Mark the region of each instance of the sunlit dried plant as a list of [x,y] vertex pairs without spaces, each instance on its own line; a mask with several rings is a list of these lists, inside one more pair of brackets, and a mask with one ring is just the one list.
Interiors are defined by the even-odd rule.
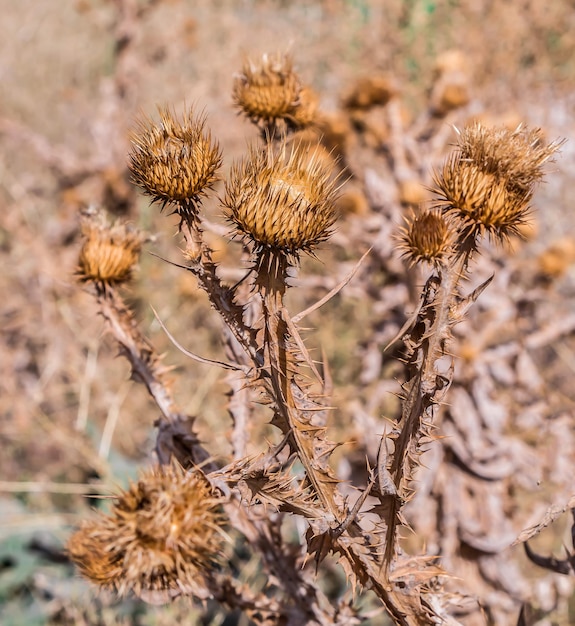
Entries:
[[227,208],[229,220],[236,226],[238,232],[257,250],[264,248],[276,249],[292,255],[311,250],[328,237],[336,217],[334,206],[336,187],[332,172],[327,168],[324,160],[310,156],[308,146],[297,144],[290,151],[284,143],[277,150],[272,144],[265,147],[252,147],[247,157],[233,168],[226,189],[223,205]]
[[408,219],[406,224],[401,233],[400,244],[404,256],[411,265],[421,262],[436,264],[440,263],[447,258],[453,243],[453,226],[438,211],[424,210]]
[[[156,203],[171,204],[181,217],[180,231],[188,243],[183,268],[193,274],[223,323],[222,335],[227,361],[215,361],[185,351],[190,357],[229,371],[233,456],[215,461],[197,439],[193,418],[177,410],[159,358],[140,332],[134,316],[112,288],[97,291],[99,307],[138,379],[143,381],[162,412],[156,450],[161,467],[149,471],[117,499],[110,514],[85,523],[71,538],[68,552],[83,574],[101,587],[126,592],[213,597],[230,608],[245,610],[257,624],[352,624],[363,616],[348,600],[327,600],[306,564],[310,556],[319,572],[329,554],[336,554],[353,588],[371,590],[397,625],[459,624],[453,615],[452,596],[444,590],[446,575],[435,552],[407,556],[399,530],[406,525],[405,507],[418,491],[416,476],[424,450],[438,443],[438,415],[453,378],[452,331],[492,279],[488,279],[466,295],[461,287],[481,249],[483,233],[499,242],[520,231],[543,166],[559,146],[544,143],[541,131],[494,129],[475,124],[461,129],[455,152],[435,175],[436,198],[430,208],[418,207],[393,243],[411,266],[422,265],[430,272],[421,290],[418,304],[395,338],[402,341],[405,372],[400,412],[385,431],[364,435],[379,442],[377,458],[369,458],[355,498],[343,497],[343,482],[332,465],[332,454],[339,445],[328,437],[330,375],[308,352],[297,325],[309,313],[338,293],[358,268],[318,302],[294,317],[283,299],[302,253],[315,253],[330,237],[335,223],[338,176],[323,149],[276,134],[281,121],[289,130],[314,120],[316,101],[293,72],[291,60],[283,55],[265,55],[259,64],[247,62],[234,84],[234,103],[261,128],[263,145],[252,145],[244,158],[231,167],[219,204],[233,229],[229,240],[241,240],[246,269],[243,279],[228,286],[205,241],[201,200],[214,183],[221,156],[204,123],[189,111],[180,123],[168,109],[160,110],[161,123],[146,122],[133,134],[130,166],[134,180]],[[103,261],[86,261],[99,254],[100,230],[88,230],[80,262],[82,280],[116,283],[129,276],[142,240],[121,230],[130,246],[106,234]],[[251,551],[258,553],[269,578],[254,592],[219,555],[224,545],[224,520],[233,538],[242,537]],[[393,105],[395,92],[387,81],[368,81],[346,101],[348,109]],[[245,446],[257,404],[270,408],[270,422],[280,433],[272,443],[258,445],[256,454],[247,454]],[[301,522],[292,544],[282,534],[282,519],[295,515]],[[116,261],[115,245],[131,250],[122,263]],[[415,178],[401,174],[397,187]],[[123,269],[113,278],[116,264]]]
[[527,218],[535,184],[541,180],[543,166],[557,149],[557,144],[545,144],[540,130],[529,130],[523,127],[510,132],[507,128],[493,129],[476,124],[461,130],[457,151],[445,164],[442,171],[435,175],[436,192],[439,198],[436,204],[444,213],[454,216],[462,222],[462,229],[472,239],[486,232],[496,240],[501,241],[520,233],[521,226]]

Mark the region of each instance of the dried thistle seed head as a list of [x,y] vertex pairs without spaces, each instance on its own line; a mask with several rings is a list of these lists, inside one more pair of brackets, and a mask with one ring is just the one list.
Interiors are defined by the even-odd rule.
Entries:
[[470,87],[466,76],[452,75],[437,82],[431,96],[431,108],[435,116],[441,117],[456,109],[464,106],[468,104],[470,100]]
[[176,464],[155,468],[145,471],[138,482],[119,495],[109,516],[101,515],[98,519],[85,522],[71,537],[67,546],[68,553],[83,575],[94,583],[122,594],[132,591],[139,595],[152,591],[165,591],[195,588],[201,583],[202,573],[213,567],[219,555],[223,536],[221,529],[223,522],[219,501],[204,476],[197,471],[186,471]]
[[454,229],[438,211],[425,210],[408,219],[405,227],[401,230],[400,245],[404,256],[411,265],[421,262],[436,264],[441,263],[450,252],[453,241],[452,233]]
[[228,217],[242,236],[253,243],[256,249],[269,248],[296,255],[301,251],[309,251],[329,236],[336,216],[334,205],[336,194],[335,182],[324,160],[307,150],[305,144],[296,144],[290,149],[284,144],[276,151],[270,145],[263,149],[252,147],[245,159],[233,167],[226,188],[223,203],[227,210]]
[[524,126],[520,126],[514,130],[503,127],[487,128],[479,124],[473,124],[459,132],[458,148],[462,160],[470,161],[485,172],[491,174],[504,181],[509,191],[521,193],[532,192],[533,186],[543,178],[543,166],[559,148],[562,142],[545,143],[541,129],[529,129]]
[[440,175],[435,177],[436,192],[440,197],[439,202],[447,213],[454,216],[462,222],[464,231],[468,234],[480,234],[485,232],[499,239],[506,239],[511,235],[518,235],[529,214],[529,203],[532,195],[531,191],[520,193],[510,193],[504,181],[468,162],[462,160],[457,156],[446,162]]
[[124,574],[123,569],[122,559],[110,549],[111,541],[112,526],[104,524],[103,520],[97,521],[91,521],[85,520],[81,526],[69,539],[66,547],[68,553],[82,575],[93,583],[104,589],[117,589],[121,582]]
[[558,143],[546,145],[542,142],[541,132],[537,130],[532,131],[522,128],[512,131],[505,128],[487,128],[476,124],[460,132],[457,152],[447,160],[441,172],[435,174],[435,191],[439,197],[435,204],[448,214],[461,221],[463,238],[472,237],[486,232],[496,239],[503,240],[512,235],[519,235],[529,213],[529,206],[535,185],[543,176],[542,166],[559,147]]
[[120,223],[110,226],[106,221],[88,220],[83,226],[84,241],[80,252],[77,273],[80,280],[86,282],[91,281],[101,284],[113,285],[126,282],[131,279],[134,267],[138,261],[143,240],[142,234],[128,225]]
[[301,89],[300,80],[294,71],[290,57],[280,53],[272,55],[264,54],[258,62],[253,62],[248,59],[244,64],[242,71],[235,79],[233,87],[233,98],[236,105],[249,119],[255,123],[272,121],[292,117],[298,106]]
[[210,190],[217,179],[217,171],[221,164],[221,153],[217,142],[212,141],[209,131],[205,129],[205,120],[194,115],[193,111],[189,110],[184,113],[182,121],[178,120],[168,108],[160,109],[160,123],[147,119],[142,120],[138,130],[131,135],[132,148],[129,154],[129,165],[134,183],[143,189],[144,193],[152,197],[154,202],[179,204],[179,213],[195,212],[202,197]]

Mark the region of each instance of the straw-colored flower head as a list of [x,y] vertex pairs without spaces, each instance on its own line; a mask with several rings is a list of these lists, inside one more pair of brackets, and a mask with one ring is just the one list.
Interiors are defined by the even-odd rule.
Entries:
[[504,240],[521,232],[521,228],[528,216],[535,184],[541,180],[543,173],[542,169],[544,164],[558,148],[559,144],[544,144],[540,131],[521,128],[511,131],[505,128],[486,128],[476,123],[460,132],[457,152],[447,160],[442,170],[435,175],[435,191],[439,197],[435,204],[462,223],[461,231],[464,237],[474,237],[485,232],[497,240]]
[[192,110],[186,111],[180,122],[168,108],[160,109],[160,122],[156,123],[148,119],[142,120],[138,130],[131,136],[132,146],[129,156],[129,165],[134,183],[141,187],[145,193],[163,205],[173,203],[179,205],[179,213],[195,212],[200,199],[210,190],[217,179],[217,171],[221,164],[221,152],[216,142],[212,141],[209,131],[205,129],[205,120],[194,115]]
[[401,233],[400,246],[405,257],[411,265],[421,262],[427,262],[433,264],[441,263],[449,253],[453,242],[452,232],[453,228],[445,218],[438,211],[424,210],[410,218]]
[[104,221],[89,220],[83,226],[84,241],[80,252],[77,273],[80,280],[86,282],[91,281],[103,285],[114,285],[126,282],[131,279],[134,267],[138,261],[143,239],[142,234],[125,224],[120,223],[110,226]]
[[295,111],[298,106],[301,88],[300,80],[293,69],[292,62],[289,56],[279,53],[272,55],[264,54],[257,63],[248,59],[244,64],[243,70],[235,79],[233,89],[233,99],[238,108],[251,120],[255,123],[263,122],[268,123],[278,120],[293,117]]
[[118,496],[110,515],[84,522],[69,540],[67,547],[69,555],[84,576],[97,585],[124,594],[132,591],[139,595],[159,591],[179,591],[198,588],[201,584],[202,574],[212,568],[219,555],[223,539],[221,529],[223,522],[219,501],[204,476],[197,472],[185,470],[175,464],[151,469],[142,474],[140,480]]
[[309,153],[305,144],[296,144],[289,148],[284,143],[278,151],[269,146],[262,148],[251,148],[247,157],[232,168],[223,203],[227,210],[230,221],[236,226],[237,232],[253,243],[256,250],[271,249],[297,256],[301,251],[309,251],[329,237],[336,215],[334,204],[336,193],[335,183],[325,161]]

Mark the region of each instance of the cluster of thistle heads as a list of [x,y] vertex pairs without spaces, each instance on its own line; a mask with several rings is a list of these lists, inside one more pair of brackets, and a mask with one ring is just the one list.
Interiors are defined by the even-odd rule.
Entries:
[[521,126],[514,130],[503,128],[488,128],[476,123],[459,130],[457,148],[434,176],[436,198],[431,205],[409,219],[402,233],[401,245],[405,256],[411,264],[423,261],[440,266],[462,256],[469,257],[476,249],[481,236],[486,234],[497,243],[506,242],[511,236],[521,236],[530,212],[530,204],[536,183],[542,179],[544,165],[558,148],[558,143],[546,144],[539,129],[530,130]]
[[[262,130],[263,142],[250,146],[244,159],[232,166],[220,203],[234,230],[251,248],[256,256],[269,252],[297,259],[301,252],[310,251],[329,237],[336,218],[335,202],[338,188],[333,162],[324,158],[320,148],[311,151],[308,143],[298,140],[297,131],[312,126],[317,119],[317,95],[298,78],[288,55],[263,55],[257,63],[248,59],[234,81],[233,96],[237,108]],[[474,124],[460,131],[456,150],[435,175],[436,200],[433,205],[412,216],[403,230],[401,246],[410,264],[424,261],[439,265],[452,256],[473,251],[480,236],[486,233],[499,242],[519,233],[528,216],[534,185],[542,178],[542,167],[557,148],[556,144],[545,144],[540,130],[492,128]],[[222,162],[221,150],[206,127],[205,118],[187,109],[180,120],[168,107],[159,111],[159,122],[144,118],[133,135],[129,163],[134,183],[162,207],[170,206],[186,224],[199,224],[202,200],[214,189]],[[141,242],[135,233],[109,232],[90,225],[80,263],[80,274],[87,280],[121,282],[128,279]]]
[[[251,146],[244,158],[232,166],[219,201],[233,229],[231,236],[243,240],[258,272],[269,271],[271,257],[290,264],[328,238],[335,222],[338,184],[332,161],[322,158],[320,153],[297,139],[297,130],[315,124],[318,99],[295,73],[290,58],[284,55],[264,56],[257,62],[247,61],[234,83],[233,99],[240,112],[261,129],[262,141]],[[69,552],[84,574],[97,584],[120,592],[187,588],[200,568],[209,568],[219,553],[223,521],[217,499],[203,475],[169,466],[149,472],[118,499],[110,515],[87,523],[70,539]],[[407,220],[398,245],[410,263],[428,262],[438,268],[471,255],[484,233],[499,242],[519,233],[527,217],[535,183],[542,178],[542,167],[559,145],[545,143],[540,130],[489,128],[476,124],[460,130],[457,148],[435,175],[436,199],[430,207],[422,207]],[[180,226],[200,232],[202,203],[218,181],[222,158],[221,150],[206,127],[205,118],[188,109],[180,119],[168,108],[162,108],[157,122],[145,118],[133,134],[129,165],[134,183],[154,201],[180,215]],[[105,287],[129,281],[141,248],[142,236],[122,224],[111,227],[92,221],[87,223],[78,271],[80,279]]]
[[[262,130],[264,141],[249,148],[246,156],[232,167],[220,202],[234,230],[231,235],[242,239],[258,258],[269,253],[296,259],[301,252],[311,251],[329,236],[336,217],[337,179],[329,162],[321,157],[321,149],[314,150],[294,136],[294,131],[313,124],[317,99],[311,90],[302,84],[294,70],[290,58],[284,55],[264,56],[258,64],[248,60],[235,81],[233,95],[236,106]],[[205,118],[189,109],[179,118],[168,108],[161,108],[158,122],[145,118],[133,134],[129,165],[133,180],[153,202],[169,207],[181,217],[181,223],[193,227],[199,226],[202,201],[213,190],[222,162],[220,147],[206,127]],[[128,236],[125,241],[126,257],[116,259],[109,245],[122,247],[121,238],[98,233],[96,227],[89,226],[90,231],[80,260],[80,275],[86,280],[120,282],[130,278],[125,266],[132,262],[131,253],[135,248]],[[112,276],[109,270],[116,261],[118,268],[118,275]],[[100,264],[107,265],[107,272],[99,271]]]
[[[332,160],[325,159],[320,148],[310,151],[309,143],[298,140],[297,131],[314,125],[318,118],[318,97],[298,77],[288,55],[265,55],[257,62],[248,59],[234,81],[233,96],[236,107],[262,131],[263,142],[249,148],[245,157],[233,166],[225,183],[221,205],[234,230],[252,249],[256,257],[273,253],[297,259],[301,252],[311,251],[329,236],[336,218],[335,203],[338,187]],[[432,206],[421,210],[408,219],[401,238],[401,246],[409,263],[427,262],[441,264],[454,255],[469,254],[475,250],[480,235],[487,234],[499,242],[519,233],[528,216],[534,185],[542,178],[542,167],[557,148],[556,144],[545,144],[540,130],[490,128],[475,124],[460,130],[456,150],[435,175],[436,200]],[[214,188],[222,162],[221,150],[206,127],[205,118],[187,109],[180,120],[168,107],[159,111],[159,122],[144,118],[133,135],[129,164],[134,182],[155,202],[170,207],[188,224],[198,224],[202,201]],[[141,242],[134,233],[110,232],[91,226],[80,263],[80,273],[85,279],[112,283],[127,280]]]

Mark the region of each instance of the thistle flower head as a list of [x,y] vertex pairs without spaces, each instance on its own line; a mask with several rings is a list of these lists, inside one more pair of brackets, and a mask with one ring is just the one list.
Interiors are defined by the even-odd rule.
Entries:
[[418,214],[410,217],[402,230],[400,240],[400,246],[405,257],[411,265],[421,262],[427,262],[433,264],[441,263],[449,253],[453,242],[452,232],[453,228],[445,218],[439,212],[431,210],[424,210]]
[[462,160],[467,160],[475,164],[486,173],[495,175],[499,179],[505,181],[507,187],[512,191],[516,189],[520,192],[532,192],[534,184],[540,182],[543,177],[543,166],[559,148],[562,142],[545,143],[541,129],[529,129],[521,125],[513,131],[505,127],[486,128],[480,124],[473,124],[463,129],[459,134],[458,146]]
[[79,257],[77,273],[80,280],[86,282],[92,281],[101,285],[114,285],[127,282],[131,279],[134,267],[138,261],[143,240],[142,234],[129,226],[119,222],[111,226],[103,219],[97,220],[93,219],[85,222],[82,229],[84,240]]
[[559,147],[558,143],[545,145],[540,130],[531,130],[521,127],[513,131],[503,128],[486,128],[477,124],[460,131],[457,152],[448,159],[442,170],[435,175],[435,191],[439,197],[435,204],[461,223],[462,238],[473,238],[485,232],[497,240],[501,241],[519,233],[528,215],[535,184],[543,177],[543,165]]
[[256,250],[270,249],[296,256],[302,251],[309,251],[328,238],[336,216],[334,205],[336,193],[335,183],[324,160],[314,153],[310,155],[305,145],[300,143],[288,148],[284,143],[278,151],[268,144],[264,149],[252,147],[244,160],[234,166],[226,186],[223,204],[227,210],[230,221],[235,225],[237,232],[254,245]]
[[98,519],[84,522],[68,541],[67,550],[72,560],[84,576],[99,586],[124,594],[132,591],[139,595],[159,591],[176,592],[198,587],[202,579],[202,573],[212,568],[218,557],[222,543],[220,502],[203,475],[197,472],[184,470],[176,464],[147,470],[138,482],[119,495],[109,516],[102,515]]
[[160,123],[147,119],[142,120],[137,131],[131,135],[132,147],[129,156],[129,165],[134,183],[140,187],[157,202],[163,205],[170,203],[179,204],[178,212],[184,217],[191,212],[195,214],[198,204],[217,179],[217,171],[221,164],[221,153],[217,143],[212,141],[210,134],[205,128],[205,119],[195,116],[192,110],[186,111],[180,122],[168,108],[160,109]]
[[316,104],[311,91],[302,91],[302,86],[299,78],[294,71],[291,59],[288,55],[277,53],[272,55],[264,54],[258,62],[254,62],[248,59],[244,64],[242,71],[235,79],[233,89],[233,98],[236,105],[251,121],[257,124],[261,122],[268,124],[283,120],[297,127],[308,124],[314,116]]

